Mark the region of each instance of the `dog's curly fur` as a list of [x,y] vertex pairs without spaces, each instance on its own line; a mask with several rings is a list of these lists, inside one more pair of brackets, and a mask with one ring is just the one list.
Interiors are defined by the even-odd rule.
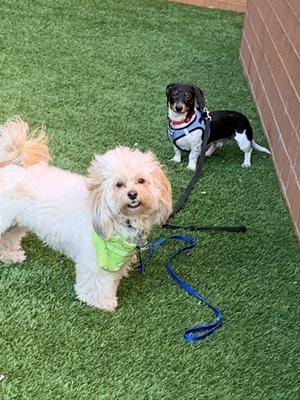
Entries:
[[19,117],[16,117],[6,122],[6,124],[0,127],[0,167],[12,164],[27,167],[41,161],[49,162],[50,157],[47,145],[45,130],[38,130],[30,133],[28,124]]
[[112,312],[117,306],[117,287],[122,277],[126,275],[129,267],[128,262],[117,272],[112,272],[99,268],[92,240],[93,228],[105,239],[119,233],[125,240],[136,242],[147,235],[153,225],[163,223],[168,217],[172,210],[171,186],[160,164],[151,152],[144,153],[138,150],[124,147],[118,147],[94,158],[86,177],[48,165],[49,155],[43,131],[36,139],[28,138],[28,125],[19,118],[10,121],[0,128],[0,260],[6,263],[22,262],[26,257],[21,246],[21,240],[27,230],[31,230],[45,243],[69,257],[76,263],[76,280],[75,289],[77,297],[89,305]]

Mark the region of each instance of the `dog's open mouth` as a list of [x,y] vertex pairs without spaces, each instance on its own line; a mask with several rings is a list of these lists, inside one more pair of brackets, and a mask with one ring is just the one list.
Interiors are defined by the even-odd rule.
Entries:
[[134,200],[130,202],[127,206],[129,208],[134,209],[139,207],[141,203],[137,200]]

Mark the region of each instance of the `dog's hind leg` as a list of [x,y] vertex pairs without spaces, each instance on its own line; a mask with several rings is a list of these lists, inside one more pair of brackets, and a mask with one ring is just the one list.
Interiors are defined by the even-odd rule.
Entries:
[[0,261],[7,263],[18,263],[23,262],[26,258],[25,253],[21,246],[21,242],[22,238],[26,235],[26,229],[22,227],[14,226],[3,233],[0,238]]
[[212,144],[208,150],[206,151],[205,156],[207,156],[209,157],[213,155],[217,149],[223,147],[227,140],[226,139],[222,139],[217,141],[212,142]]
[[250,148],[250,150],[246,152],[244,152],[244,161],[242,165],[240,166],[247,168],[251,167],[251,158],[252,148]]
[[213,155],[217,149],[218,147],[216,143],[217,142],[212,142],[212,143],[208,150],[206,151],[205,156],[209,157]]
[[242,167],[247,167],[245,168],[251,167],[251,158],[252,148],[252,144],[248,137],[247,138],[246,130],[242,131],[244,132],[235,132],[235,136],[234,138],[236,141],[239,147],[244,153],[244,161],[242,165]]

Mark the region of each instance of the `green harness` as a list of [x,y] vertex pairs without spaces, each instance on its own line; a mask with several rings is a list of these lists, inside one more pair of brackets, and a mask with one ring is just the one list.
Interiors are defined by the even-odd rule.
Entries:
[[93,232],[93,242],[96,252],[97,261],[100,268],[108,270],[114,272],[118,271],[124,264],[127,261],[134,255],[136,248],[136,244],[125,241],[120,235],[115,235],[105,240],[98,235],[94,229]]

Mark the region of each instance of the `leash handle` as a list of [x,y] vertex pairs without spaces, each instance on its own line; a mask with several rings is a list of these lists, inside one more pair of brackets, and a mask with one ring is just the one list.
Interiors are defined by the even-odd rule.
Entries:
[[219,309],[205,300],[197,290],[196,290],[180,277],[174,270],[172,264],[172,260],[180,254],[188,251],[195,247],[197,243],[191,236],[181,234],[177,234],[164,239],[162,238],[148,245],[148,254],[145,262],[143,264],[140,253],[139,255],[138,272],[143,273],[147,264],[148,264],[152,257],[156,248],[160,247],[168,241],[173,240],[177,240],[185,242],[187,245],[172,253],[165,263],[168,274],[173,280],[176,283],[186,292],[191,296],[197,299],[202,304],[206,305],[215,315],[215,322],[211,324],[195,326],[186,330],[183,335],[184,339],[189,342],[197,342],[203,340],[221,326],[223,317]]
[[246,227],[244,226],[231,226],[233,227],[227,226],[194,226],[196,225],[183,226],[174,224],[166,223],[162,226],[162,228],[171,229],[182,229],[194,232],[194,231],[198,231],[213,232],[211,231],[220,232],[228,232],[245,233],[246,231]]

